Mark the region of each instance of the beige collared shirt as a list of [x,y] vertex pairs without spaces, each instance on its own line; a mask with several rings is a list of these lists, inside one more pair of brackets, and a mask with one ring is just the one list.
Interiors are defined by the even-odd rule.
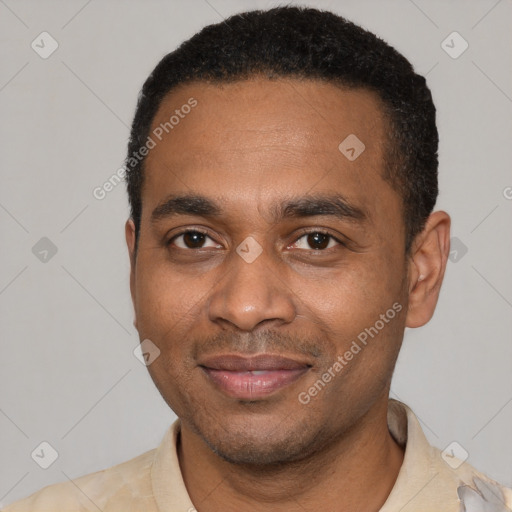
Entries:
[[[181,475],[175,444],[181,427],[178,419],[169,429],[159,447],[126,462],[102,471],[81,477],[75,480],[49,486],[32,495],[5,508],[5,512],[127,512],[192,512],[196,510],[189,497]],[[379,512],[512,512],[512,490],[501,486],[478,472],[468,464],[457,460],[448,452],[443,460],[441,451],[429,444],[416,417],[409,407],[391,398],[388,410],[388,424],[390,432],[399,443],[406,446],[403,464],[391,493]]]

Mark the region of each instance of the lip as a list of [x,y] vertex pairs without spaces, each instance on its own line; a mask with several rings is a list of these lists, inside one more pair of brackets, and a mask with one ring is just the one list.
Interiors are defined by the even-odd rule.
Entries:
[[269,354],[261,354],[247,357],[234,354],[225,354],[206,358],[200,361],[199,365],[212,383],[223,392],[229,396],[244,400],[254,400],[265,397],[289,385],[297,380],[309,370],[312,366],[304,362],[281,356]]

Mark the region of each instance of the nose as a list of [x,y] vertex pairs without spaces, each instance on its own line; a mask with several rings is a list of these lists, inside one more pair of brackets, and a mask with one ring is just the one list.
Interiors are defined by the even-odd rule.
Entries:
[[233,252],[228,263],[229,269],[215,288],[208,302],[208,312],[210,321],[220,324],[233,326],[242,331],[251,331],[263,326],[276,326],[291,323],[296,316],[295,295],[286,282],[286,276],[271,259],[263,252],[253,261],[249,263],[237,254]]

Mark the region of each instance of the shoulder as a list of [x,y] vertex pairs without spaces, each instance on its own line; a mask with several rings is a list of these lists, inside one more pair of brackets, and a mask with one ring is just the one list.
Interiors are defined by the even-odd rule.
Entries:
[[4,508],[2,512],[54,512],[58,511],[75,512],[96,511],[131,510],[135,501],[140,510],[151,510],[152,501],[151,482],[151,469],[156,451],[155,449],[127,461],[107,469],[64,482],[48,486],[26,498],[16,502]]
[[468,463],[464,462],[445,450],[443,451],[435,447],[431,447],[433,464],[440,478],[444,485],[449,485],[452,489],[456,489],[457,497],[464,506],[463,510],[468,512],[488,510],[499,512],[508,512],[512,510],[512,489],[500,484],[475,468]]
[[468,453],[460,444],[453,442],[443,450],[431,445],[428,441],[415,414],[406,404],[391,399],[388,410],[388,424],[390,432],[398,444],[405,448],[404,460],[394,487],[386,503],[380,512],[391,512],[398,510],[405,512],[428,512],[442,510],[446,512],[482,512],[486,510],[497,512],[512,512],[512,490],[491,479],[470,465],[467,460]]

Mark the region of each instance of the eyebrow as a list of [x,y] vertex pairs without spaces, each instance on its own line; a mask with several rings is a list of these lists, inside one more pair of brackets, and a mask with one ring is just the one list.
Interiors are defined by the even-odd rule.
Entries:
[[209,217],[219,217],[222,213],[222,209],[215,203],[206,197],[198,195],[186,195],[182,196],[173,196],[167,197],[165,201],[156,207],[151,214],[151,223],[156,223],[161,220],[179,215],[187,215]]
[[[362,223],[369,221],[370,215],[366,210],[353,204],[341,195],[308,195],[296,198],[290,198],[278,204],[272,205],[270,209],[272,220],[276,223],[284,219],[320,216],[332,216],[340,220]],[[224,211],[218,203],[202,195],[172,195],[167,198],[153,210],[150,220],[152,224],[157,223],[162,220],[181,215],[197,216],[214,218],[222,216]]]
[[338,195],[325,196],[306,196],[295,199],[291,199],[275,206],[271,209],[274,219],[278,220],[290,218],[298,218],[318,216],[333,216],[340,220],[363,223],[369,220],[369,215],[366,210],[351,203],[345,197]]

